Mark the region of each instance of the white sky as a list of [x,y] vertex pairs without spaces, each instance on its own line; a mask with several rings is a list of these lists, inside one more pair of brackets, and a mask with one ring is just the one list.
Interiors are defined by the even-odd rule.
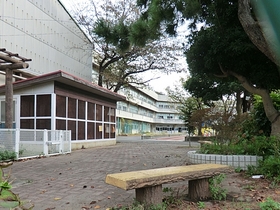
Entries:
[[[150,82],[149,83],[149,84],[154,90],[159,92],[166,93],[165,89],[169,86],[172,90],[173,85],[179,85],[180,83],[179,81],[181,77],[185,78],[186,80],[187,76],[187,73],[174,73],[166,75],[167,74],[158,74],[154,75],[154,73],[148,72],[144,74],[144,79],[148,79],[157,77],[161,77]],[[68,10],[78,10],[78,8],[76,8],[80,2],[83,4],[89,2],[90,5],[90,0],[60,0]],[[179,62],[181,66],[182,65],[187,69],[186,59],[182,55],[182,57]],[[180,30],[183,35],[184,37],[187,33],[185,29],[181,30]]]

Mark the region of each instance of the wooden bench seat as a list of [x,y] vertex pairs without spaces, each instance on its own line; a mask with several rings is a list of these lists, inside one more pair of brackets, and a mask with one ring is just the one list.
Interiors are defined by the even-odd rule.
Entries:
[[112,174],[108,174],[105,181],[106,183],[120,188],[125,190],[129,190],[136,189],[136,200],[142,203],[151,204],[158,204],[162,202],[163,195],[162,194],[162,184],[176,182],[180,181],[189,180],[189,195],[191,199],[197,200],[201,200],[210,197],[209,184],[209,178],[218,175],[222,173],[229,173],[233,171],[233,170],[230,166],[217,164],[201,164],[197,165],[180,166],[161,168],[145,170],[126,172]]

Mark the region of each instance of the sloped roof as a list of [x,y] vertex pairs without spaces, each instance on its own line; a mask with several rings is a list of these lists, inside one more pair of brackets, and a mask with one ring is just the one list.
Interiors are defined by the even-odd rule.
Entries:
[[[13,90],[16,90],[33,86],[37,84],[41,84],[45,82],[53,81],[57,81],[61,83],[69,85],[73,87],[93,93],[116,101],[123,101],[127,98],[123,96],[109,90],[105,88],[101,87],[96,84],[91,83],[82,79],[65,72],[61,70],[60,70],[58,71],[57,71],[42,75],[30,78],[23,80],[17,81],[13,83]],[[5,91],[5,85],[1,85],[3,86],[0,86],[0,93],[4,93]]]

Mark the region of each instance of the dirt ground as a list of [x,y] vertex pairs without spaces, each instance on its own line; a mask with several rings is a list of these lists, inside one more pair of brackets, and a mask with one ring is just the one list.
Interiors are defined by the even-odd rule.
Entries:
[[[280,186],[273,183],[264,178],[260,178],[256,179],[249,177],[243,172],[239,173],[234,173],[226,176],[225,180],[223,181],[222,185],[227,191],[227,199],[224,201],[212,201],[212,200],[197,202],[189,201],[184,197],[176,204],[171,204],[168,208],[168,210],[193,210],[197,209],[212,210],[255,210],[260,209],[260,203],[265,202],[267,198],[271,198],[276,202],[280,202]],[[272,210],[275,208],[271,208]]]

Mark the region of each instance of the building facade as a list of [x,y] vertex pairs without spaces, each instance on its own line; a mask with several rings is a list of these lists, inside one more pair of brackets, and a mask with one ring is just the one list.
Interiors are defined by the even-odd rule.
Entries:
[[17,53],[26,58],[32,59],[32,62],[29,62],[29,68],[23,70],[15,73],[24,77],[37,76],[59,70],[62,70],[87,81],[91,82],[92,74],[91,68],[92,62],[92,43],[75,22],[69,14],[63,5],[59,0],[49,0],[45,1],[39,0],[0,0],[0,7],[1,14],[0,19],[0,48],[4,48],[10,52]]
[[[14,82],[13,86],[14,90],[13,127],[25,129],[71,130],[71,136],[73,144],[72,148],[77,149],[84,147],[107,145],[116,143],[115,126],[116,128],[116,102],[126,98],[96,85],[92,84],[92,43],[73,19],[59,0],[49,0],[45,1],[39,0],[0,0],[0,9],[1,13],[0,18],[0,53],[7,52],[15,53],[25,58],[32,59],[29,63],[29,68],[17,70],[13,70],[14,74]],[[5,128],[5,72],[0,71],[0,98],[1,128]],[[0,66],[4,63],[0,59]]]
[[180,104],[172,102],[172,100],[166,95],[162,94],[146,89],[138,89],[131,86],[128,88],[126,88],[120,91],[119,94],[126,96],[126,101],[121,101],[117,103],[117,135],[130,134],[134,134],[157,133],[163,134],[182,133],[186,131],[184,123],[180,118],[179,113],[177,109]]

